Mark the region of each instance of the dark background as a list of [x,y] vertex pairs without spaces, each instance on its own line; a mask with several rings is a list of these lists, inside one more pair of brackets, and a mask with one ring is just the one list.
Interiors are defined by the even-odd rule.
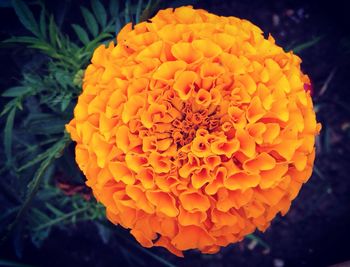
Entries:
[[[203,8],[212,13],[225,16],[234,16],[247,19],[262,28],[265,33],[271,33],[279,45],[289,49],[319,37],[323,37],[314,45],[298,53],[303,60],[302,67],[312,80],[318,120],[323,124],[323,130],[317,141],[316,171],[302,190],[285,217],[276,219],[264,234],[256,234],[268,245],[269,249],[250,240],[224,248],[217,255],[205,255],[195,252],[187,252],[184,259],[178,258],[161,249],[153,248],[149,250],[177,266],[307,266],[327,266],[350,260],[350,153],[350,115],[350,95],[349,91],[350,67],[349,9],[348,1],[269,1],[259,0],[243,1],[227,0],[219,1],[202,1],[162,1],[161,7],[191,4],[198,8]],[[85,223],[77,225],[68,231],[54,230],[39,250],[27,241],[22,258],[18,258],[10,245],[0,251],[0,258],[13,260],[35,266],[142,266],[166,266],[160,261],[153,258],[143,250],[135,249],[136,244],[132,237],[126,240],[116,236],[107,243],[103,242],[92,224]],[[0,49],[0,91],[15,85],[21,76],[22,71],[35,56],[18,49]],[[8,1],[0,1],[0,40],[26,32],[18,20]],[[86,1],[69,1],[46,1],[49,11],[53,13],[63,28],[75,19],[80,4]],[[138,261],[130,261],[124,254],[129,251]],[[323,146],[325,137],[331,145]],[[0,106],[6,103],[1,98]]]

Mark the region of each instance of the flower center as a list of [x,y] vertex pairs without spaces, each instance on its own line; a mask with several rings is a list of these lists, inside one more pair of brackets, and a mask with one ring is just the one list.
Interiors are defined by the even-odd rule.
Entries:
[[205,129],[209,132],[214,132],[219,125],[220,119],[216,116],[217,110],[209,114],[208,109],[203,109],[194,111],[190,103],[185,103],[183,110],[183,116],[182,120],[176,119],[172,122],[173,129],[171,130],[171,134],[174,141],[179,147],[181,147],[190,143],[191,143],[195,136],[198,129]]

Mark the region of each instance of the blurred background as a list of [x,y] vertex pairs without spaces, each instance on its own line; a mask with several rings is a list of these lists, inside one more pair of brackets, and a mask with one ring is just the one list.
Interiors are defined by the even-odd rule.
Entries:
[[[20,1],[0,0],[0,110],[1,145],[0,155],[0,266],[223,266],[329,266],[350,261],[350,94],[349,89],[350,63],[349,7],[346,1],[309,1],[305,0],[281,1],[252,0],[248,1],[224,0],[193,1],[189,0],[167,1],[110,0],[90,1],[67,0],[57,1]],[[287,51],[292,50],[303,59],[302,68],[311,78],[314,103],[317,116],[323,127],[320,135],[317,139],[317,153],[313,177],[304,185],[286,217],[277,217],[265,233],[255,233],[239,243],[228,246],[215,255],[203,255],[195,251],[185,252],[185,258],[179,258],[160,248],[143,249],[127,231],[106,221],[103,207],[95,202],[74,161],[74,146],[63,133],[64,124],[70,120],[76,99],[80,91],[83,69],[87,66],[93,50],[99,43],[110,41],[123,25],[129,21],[136,22],[154,15],[158,9],[182,5],[192,5],[218,15],[231,16],[247,19],[260,27],[266,34],[271,33],[277,43]]]

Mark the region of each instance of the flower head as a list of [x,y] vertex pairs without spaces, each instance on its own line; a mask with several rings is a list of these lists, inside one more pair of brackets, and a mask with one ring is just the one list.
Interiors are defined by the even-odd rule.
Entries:
[[271,35],[266,40],[260,29],[248,21],[232,17],[221,17],[190,7],[162,10],[148,22],[139,23],[133,27],[129,24],[118,34],[116,46],[112,41],[108,46],[102,45],[97,48],[85,73],[83,89],[74,112],[74,119],[66,126],[76,143],[76,161],[84,173],[96,199],[106,206],[108,220],[131,230],[131,234],[145,247],[162,246],[180,257],[186,249],[198,249],[204,253],[215,253],[221,247],[240,240],[257,228],[264,231],[278,212],[285,214],[302,186],[310,177],[315,155],[314,142],[320,127],[316,122],[310,93],[303,88],[311,82],[300,70],[300,58],[276,45]]

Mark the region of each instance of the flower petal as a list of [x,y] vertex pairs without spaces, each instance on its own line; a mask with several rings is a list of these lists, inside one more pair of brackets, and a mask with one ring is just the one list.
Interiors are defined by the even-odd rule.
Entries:
[[175,204],[175,200],[170,194],[160,191],[147,191],[146,194],[148,200],[155,206],[157,211],[162,213],[170,217],[174,217],[177,216],[179,212]]

